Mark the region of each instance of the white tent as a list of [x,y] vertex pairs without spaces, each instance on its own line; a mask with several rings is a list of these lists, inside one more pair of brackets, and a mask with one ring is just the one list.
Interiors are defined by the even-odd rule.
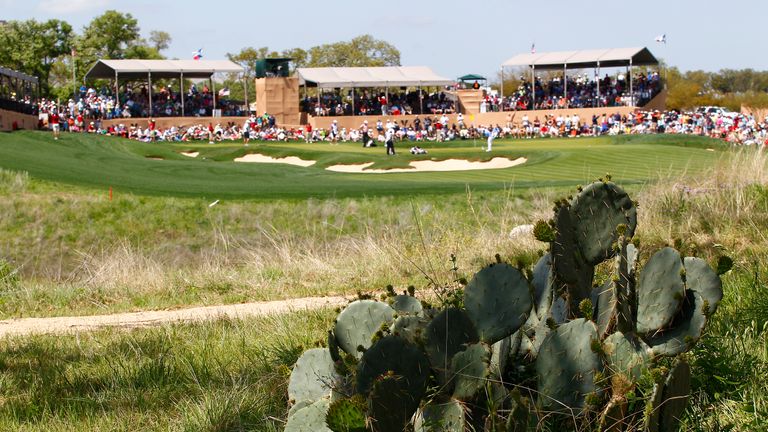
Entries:
[[[215,84],[211,77],[216,73],[242,73],[244,69],[232,61],[226,60],[157,60],[129,59],[119,60],[101,59],[96,62],[86,74],[85,79],[114,79],[116,96],[118,92],[118,85],[120,77],[127,79],[147,79],[149,86],[149,108],[152,113],[152,79],[179,79],[181,94],[182,116],[185,115],[184,93],[183,82],[185,78],[206,78],[211,79],[211,84],[215,95]],[[216,101],[214,96],[213,111],[215,116],[216,108]]]
[[316,68],[298,68],[297,71],[301,85],[323,88],[360,88],[371,87],[442,86],[452,85],[455,81],[438,75],[428,67],[418,66],[404,67],[398,66],[390,67],[338,67]]

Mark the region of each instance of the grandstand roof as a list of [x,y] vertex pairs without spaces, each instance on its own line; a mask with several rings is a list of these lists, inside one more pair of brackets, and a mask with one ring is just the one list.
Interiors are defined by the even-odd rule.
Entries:
[[538,69],[560,69],[564,68],[575,69],[581,68],[608,67],[638,66],[655,65],[659,63],[653,54],[645,47],[600,49],[588,50],[531,53],[519,54],[504,62],[502,66],[521,66],[534,67]]
[[337,67],[315,68],[297,68],[300,83],[313,87],[328,88],[373,87],[435,86],[442,86],[455,84],[453,80],[438,75],[428,67],[418,66],[405,67],[399,66],[389,67]]
[[123,78],[145,78],[150,72],[154,78],[177,78],[182,72],[186,78],[209,78],[215,73],[238,73],[243,72],[243,68],[235,63],[228,60],[142,60],[138,59],[122,60],[107,60],[103,59],[96,62],[86,75],[88,79],[109,78],[114,78],[116,72]]
[[33,76],[29,75],[13,70],[0,66],[0,75],[20,79],[24,81],[31,82],[37,84],[38,82],[38,78]]

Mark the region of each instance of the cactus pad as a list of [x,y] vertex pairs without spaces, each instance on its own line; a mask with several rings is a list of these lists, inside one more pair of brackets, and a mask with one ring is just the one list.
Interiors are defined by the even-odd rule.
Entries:
[[674,356],[681,353],[688,351],[700,338],[707,320],[704,311],[704,300],[698,293],[688,290],[686,294],[682,309],[675,317],[669,328],[662,330],[651,335],[646,338],[646,342],[651,346],[651,350],[654,355]]
[[478,390],[482,389],[485,385],[486,381],[490,374],[490,366],[489,368],[491,353],[489,347],[483,343],[480,343],[471,345],[464,351],[457,353],[452,360],[452,375],[454,382],[454,389],[453,398],[465,401],[474,397]]
[[478,342],[479,338],[472,322],[463,310],[454,308],[448,308],[439,313],[428,325],[425,333],[425,348],[432,366],[436,373],[438,384],[446,384],[449,380],[451,361],[455,354],[465,349],[466,345]]
[[517,269],[507,264],[495,264],[483,269],[475,275],[466,287],[464,293],[464,305],[469,316],[478,332],[480,339],[487,343],[492,344],[510,335],[520,328],[527,318],[532,306],[532,300],[528,282],[522,273]]
[[319,399],[330,395],[332,388],[338,385],[341,378],[335,370],[334,363],[328,349],[320,348],[314,348],[303,353],[296,363],[291,374],[288,386],[288,393],[289,399],[296,402],[306,400],[314,402]]
[[293,415],[289,416],[284,431],[287,432],[333,432],[326,425],[325,419],[330,403],[329,398],[323,398],[308,406],[296,411]]
[[335,323],[334,333],[341,349],[359,359],[363,355],[358,349],[359,345],[366,349],[371,346],[371,339],[380,328],[382,324],[393,321],[394,310],[388,305],[384,303],[370,300],[359,300],[349,304],[339,315]]
[[597,340],[597,329],[593,323],[584,319],[577,319],[562,325],[548,335],[542,343],[536,361],[536,370],[539,377],[539,390],[541,394],[540,400],[543,407],[558,411],[583,408],[585,401],[585,396],[589,393],[596,391],[594,376],[601,368],[600,360],[597,354],[592,351],[591,346],[593,341]]
[[415,315],[420,313],[423,309],[420,301],[416,298],[412,296],[408,295],[397,295],[391,299],[391,306],[397,314],[402,315]]
[[359,395],[346,399],[340,399],[332,402],[329,407],[326,417],[326,426],[334,432],[366,432],[366,415],[365,411],[366,405],[366,400]]
[[595,312],[595,322],[597,326],[599,338],[604,338],[615,324],[617,313],[617,304],[615,292],[615,286],[613,281],[610,280],[605,282],[602,286],[595,288],[597,301]]
[[716,272],[711,268],[707,262],[702,259],[693,257],[686,257],[684,260],[684,265],[686,272],[686,285],[688,289],[699,293],[708,304],[708,310],[707,315],[713,314],[716,310],[723,296],[722,282]]
[[407,384],[407,392],[410,398],[416,401],[416,406],[426,390],[426,383],[430,372],[428,360],[422,351],[415,345],[398,336],[386,336],[375,343],[366,351],[358,365],[356,387],[357,393],[365,395],[369,394],[374,381],[381,375],[392,374],[402,378],[402,382]]
[[614,252],[612,246],[618,239],[617,227],[622,224],[627,226],[625,235],[631,238],[635,231],[637,220],[636,207],[625,191],[617,185],[611,182],[603,182],[599,181],[586,186],[576,197],[570,207],[570,213],[574,229],[575,239],[581,255],[587,263],[594,266],[613,256]]
[[533,270],[533,277],[531,282],[533,289],[534,310],[538,316],[546,316],[548,311],[551,306],[553,299],[553,287],[554,283],[552,273],[552,263],[550,254],[546,252],[537,262]]
[[[490,372],[496,377],[502,377],[506,367],[511,351],[513,339],[518,340],[521,333],[519,331],[495,343],[491,347]],[[518,352],[516,348],[514,352]]]
[[685,288],[683,280],[683,263],[679,253],[674,249],[667,247],[658,251],[651,257],[642,270],[637,289],[638,303],[637,318],[637,331],[641,334],[646,334],[667,327],[680,309],[682,302],[685,297]]
[[391,334],[403,337],[408,341],[414,343],[421,340],[421,337],[425,330],[428,322],[425,318],[414,315],[404,315],[396,318],[391,328]]
[[615,374],[620,374],[627,378],[628,382],[637,382],[643,372],[648,366],[649,360],[648,356],[649,348],[643,341],[620,332],[616,332],[606,338],[603,344],[603,348],[606,359],[608,372]]
[[678,360],[671,370],[664,385],[663,394],[663,401],[660,408],[659,423],[659,432],[673,432],[678,431],[680,420],[685,412],[688,400],[690,395],[691,373],[689,365],[684,360]]
[[377,377],[372,385],[368,400],[369,400],[368,412],[372,429],[375,432],[403,431],[418,407],[423,392],[418,395],[410,393],[411,385],[407,382],[408,378],[398,375],[388,375]]
[[465,418],[464,409],[461,404],[457,400],[452,400],[446,403],[431,403],[425,406],[418,412],[414,422],[414,428],[415,432],[465,432]]

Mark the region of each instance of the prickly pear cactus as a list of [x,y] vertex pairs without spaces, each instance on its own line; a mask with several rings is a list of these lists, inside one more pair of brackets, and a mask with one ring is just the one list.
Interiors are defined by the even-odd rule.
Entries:
[[527,319],[532,307],[532,300],[528,282],[523,274],[517,269],[507,264],[494,264],[477,273],[468,284],[464,292],[464,303],[467,313],[477,329],[480,339],[488,344],[492,344],[517,331]]
[[337,339],[339,347],[346,352],[358,358],[362,357],[362,352],[371,346],[372,338],[384,323],[391,323],[395,312],[388,304],[370,300],[358,300],[348,305],[337,318],[334,333]]
[[414,422],[414,428],[415,432],[464,432],[466,426],[464,409],[459,401],[454,400],[444,403],[430,403],[420,409]]
[[539,376],[539,390],[542,395],[540,402],[543,407],[557,411],[573,409],[580,410],[585,405],[585,396],[598,390],[595,384],[595,374],[601,371],[602,367],[598,354],[593,351],[593,343],[599,343],[596,326],[590,321],[583,319],[577,319],[562,325],[550,333],[542,343],[536,362],[536,370]]
[[[669,359],[690,350],[702,335],[709,317],[716,311],[723,295],[719,273],[701,258],[685,257],[671,247],[652,253],[643,266],[638,257],[648,257],[632,244],[637,218],[635,205],[623,190],[608,180],[588,184],[575,198],[557,201],[553,220],[537,223],[536,235],[550,246],[532,269],[518,269],[500,261],[481,270],[436,308],[416,298],[412,286],[401,296],[388,286],[386,302],[363,300],[352,302],[341,312],[327,337],[327,347],[308,350],[296,363],[288,385],[291,404],[285,431],[368,432],[413,430],[417,432],[489,431],[570,430],[619,431],[644,427],[648,432],[671,431],[678,427],[690,392],[690,367],[679,357],[670,361],[675,365],[656,385],[652,394],[639,383],[663,370]],[[645,409],[628,396],[637,393],[649,401]],[[606,282],[598,287],[592,285],[595,280]]]
[[684,268],[681,256],[675,249],[667,247],[655,253],[643,268],[640,276],[638,288],[638,304],[637,331],[642,334],[648,333],[667,326],[673,319],[680,309],[685,297]]
[[295,402],[302,401],[311,401],[313,402],[330,395],[333,388],[339,385],[341,378],[335,369],[334,363],[328,349],[316,348],[304,352],[295,365],[290,377],[288,388],[289,399]]
[[365,399],[358,395],[351,398],[339,399],[331,403],[326,415],[326,424],[328,428],[334,432],[367,432],[365,407],[366,403]]

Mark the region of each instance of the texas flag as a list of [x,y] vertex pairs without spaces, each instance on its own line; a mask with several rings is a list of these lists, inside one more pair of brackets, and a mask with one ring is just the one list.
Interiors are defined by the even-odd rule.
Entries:
[[656,37],[655,40],[657,42],[666,44],[667,41],[666,34],[662,34],[662,35]]
[[202,53],[202,49],[199,49],[195,52],[193,52],[193,59],[195,60],[199,60],[203,57]]

